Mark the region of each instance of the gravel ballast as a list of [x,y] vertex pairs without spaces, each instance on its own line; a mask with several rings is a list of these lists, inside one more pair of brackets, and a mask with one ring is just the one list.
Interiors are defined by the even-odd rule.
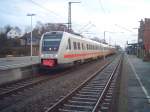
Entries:
[[17,99],[13,99],[18,101],[17,103],[12,105],[3,111],[4,112],[43,112],[49,107],[64,96],[66,95],[79,85],[90,76],[97,70],[101,68],[107,61],[104,62],[103,60],[97,60],[95,61],[89,63],[91,64],[86,64],[80,65],[72,72],[57,78],[53,79],[41,84],[34,86],[33,88],[27,89],[20,93],[20,95],[18,95]]

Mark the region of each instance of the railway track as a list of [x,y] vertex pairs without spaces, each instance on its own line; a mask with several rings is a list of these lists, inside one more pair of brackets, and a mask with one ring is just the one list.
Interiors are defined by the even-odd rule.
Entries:
[[[2,85],[0,85],[0,99],[2,99],[2,98],[17,92],[23,89],[33,86],[46,81],[51,79],[56,78],[60,76],[64,76],[62,75],[70,72],[76,69],[77,67],[77,66],[73,68],[70,68],[70,69],[63,72],[61,71],[62,73],[59,74],[57,73],[52,73],[55,74],[55,75],[50,76],[48,75],[39,75],[36,77],[32,77],[16,81],[6,84]],[[91,63],[87,63],[87,65],[93,63],[95,62],[89,62]],[[110,59],[108,58],[108,60],[112,60]],[[57,76],[56,74],[57,74],[58,74]]]
[[29,78],[25,80],[20,80],[17,82],[12,83],[3,85],[0,86],[0,111],[10,106],[11,105],[13,104],[8,102],[8,101],[15,98],[16,100],[18,95],[19,96],[24,90],[33,88],[33,86],[39,86],[37,85],[53,79],[60,77],[66,74],[72,70],[72,69],[69,71],[64,71],[60,73],[55,73],[52,75],[46,75],[35,77]]
[[49,79],[49,76],[39,76],[41,77],[32,78],[34,79],[31,78],[27,80],[23,81],[13,84],[4,86],[5,87],[0,87],[0,99],[2,99],[2,98],[17,92],[18,91],[19,91],[28,87],[30,87],[34,85],[38,84]]
[[122,58],[120,55],[120,57],[116,59],[111,63],[108,65],[104,65],[104,67],[100,70],[96,72],[89,78],[76,88],[70,93],[61,99],[52,106],[45,111],[46,112],[109,112],[113,111],[112,103],[114,103],[114,101],[113,100],[115,95],[114,95],[116,87],[117,79],[119,74],[121,63]]
[[[53,75],[39,75],[36,77],[32,77],[25,79],[20,80],[9,83],[8,84],[0,85],[0,99],[1,99],[7,96],[15,93],[22,90],[23,89],[39,84],[48,80],[62,76],[64,76],[62,75],[70,72],[76,69],[77,67],[76,65],[74,68],[70,68],[70,69],[63,72],[59,74],[60,73],[53,73]],[[87,64],[91,64],[92,63],[87,63]],[[91,62],[93,63],[95,62]]]
[[[52,76],[47,75],[36,77],[26,79],[28,80],[23,80],[16,82],[4,85],[0,85],[0,111],[5,110],[5,109],[10,107],[10,106],[16,102],[20,102],[23,100],[17,97],[20,96],[23,98],[26,96],[22,96],[22,92],[23,94],[24,90],[28,90],[31,91],[34,86],[38,86],[38,84],[43,83],[50,80],[64,75],[73,71],[77,68],[78,70],[78,67],[74,67],[76,68],[71,68],[70,70],[62,72],[58,74],[57,72],[56,75],[52,75]],[[113,59],[109,58],[107,60],[109,61]],[[86,63],[88,64],[95,63],[93,62],[89,62],[91,63]],[[81,67],[82,69],[82,66]]]

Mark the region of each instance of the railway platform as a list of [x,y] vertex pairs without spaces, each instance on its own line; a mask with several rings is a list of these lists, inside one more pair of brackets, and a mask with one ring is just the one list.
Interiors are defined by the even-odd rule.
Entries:
[[17,68],[28,66],[34,64],[39,64],[40,62],[39,56],[32,56],[32,60],[30,56],[26,56],[24,57],[12,57],[0,58],[0,70],[5,70]]
[[120,87],[119,105],[118,112],[149,112],[150,110],[150,74],[150,62],[143,62],[140,58],[139,60],[136,56],[130,55],[125,55],[124,58],[122,74],[121,82]]
[[24,57],[12,57],[0,58],[0,84],[1,84],[13,81],[24,78],[28,77],[33,73],[31,72],[36,72],[38,68],[38,65],[40,62],[39,56],[33,56],[31,61],[31,57],[30,56],[26,56]]

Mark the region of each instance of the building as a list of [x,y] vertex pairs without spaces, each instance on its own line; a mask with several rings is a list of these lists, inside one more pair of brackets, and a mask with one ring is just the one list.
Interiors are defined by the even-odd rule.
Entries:
[[144,29],[143,33],[144,31],[144,39],[143,37],[144,41],[144,45],[146,52],[150,53],[150,19],[145,19]]
[[127,54],[137,55],[137,43],[132,43],[128,44],[127,42],[127,45],[126,50]]
[[[20,38],[20,42],[21,46],[30,45],[31,45],[31,37],[30,36],[27,38]],[[32,45],[38,46],[40,41],[40,38],[36,37],[32,37]]]
[[[28,33],[24,34],[20,39],[20,42],[21,46],[24,46],[24,48],[28,49],[26,48],[30,49],[31,43],[31,37],[30,33]],[[33,50],[32,48],[33,52],[33,55],[38,55],[39,53],[39,49],[40,37],[36,36],[38,35],[33,35],[32,40]]]
[[144,22],[142,19],[140,22],[140,26],[138,30],[138,39],[137,52],[138,56],[144,58],[150,58],[150,18],[145,18]]
[[21,31],[18,27],[14,27],[16,28],[12,28],[7,34],[8,39],[9,38],[13,38],[20,37],[22,36]]

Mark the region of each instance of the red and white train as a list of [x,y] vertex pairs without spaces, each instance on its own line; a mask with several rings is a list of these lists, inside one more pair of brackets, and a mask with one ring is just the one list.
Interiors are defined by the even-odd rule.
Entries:
[[53,67],[70,65],[80,62],[84,62],[91,59],[94,59],[105,56],[115,53],[115,48],[111,46],[109,46],[105,44],[99,43],[95,41],[85,38],[83,38],[80,36],[61,31],[51,31],[53,32],[48,32],[42,35],[40,42],[40,51],[41,65],[42,67],[46,67],[53,68]]

